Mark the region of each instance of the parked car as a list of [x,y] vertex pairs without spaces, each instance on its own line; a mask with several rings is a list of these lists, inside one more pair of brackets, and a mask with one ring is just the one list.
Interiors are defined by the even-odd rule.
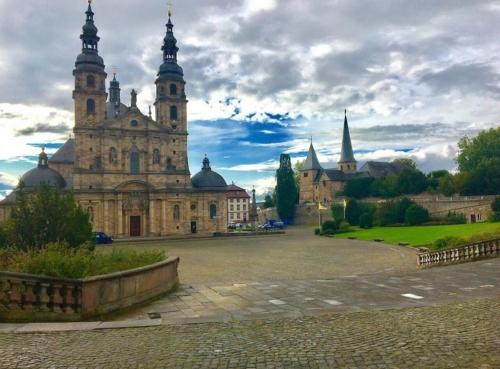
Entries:
[[236,224],[232,223],[228,225],[228,230],[236,230],[237,227]]
[[114,239],[106,234],[107,233],[101,232],[94,232],[93,234],[93,238],[96,244],[108,244],[113,243]]
[[285,225],[284,222],[278,221],[276,221],[272,226],[273,229],[284,229]]
[[272,228],[272,227],[269,223],[265,223],[258,226],[259,231],[260,230],[265,230],[263,231],[271,230]]

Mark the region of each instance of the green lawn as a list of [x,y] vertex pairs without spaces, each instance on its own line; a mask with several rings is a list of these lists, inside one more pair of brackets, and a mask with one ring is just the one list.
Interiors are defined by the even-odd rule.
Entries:
[[483,233],[491,233],[495,232],[500,233],[500,223],[478,223],[474,224],[447,225],[435,226],[394,227],[376,227],[366,230],[355,227],[352,232],[340,234],[334,237],[341,238],[355,237],[361,240],[368,240],[381,239],[385,242],[393,244],[403,243],[408,243],[413,246],[427,245],[433,243],[435,240],[449,236],[464,238],[468,238],[476,234]]

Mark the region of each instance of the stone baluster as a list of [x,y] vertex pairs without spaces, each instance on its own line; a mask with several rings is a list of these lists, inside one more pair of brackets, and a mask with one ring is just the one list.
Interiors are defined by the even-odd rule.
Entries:
[[63,285],[59,283],[54,283],[52,286],[52,292],[51,296],[52,300],[52,308],[53,312],[57,313],[61,313],[64,312],[64,302],[63,298],[61,294],[61,290],[63,289]]
[[50,311],[49,305],[50,306],[51,301],[49,293],[50,284],[46,282],[42,282],[41,284],[40,282],[39,297],[39,304],[40,302],[39,309],[41,311],[46,312]]
[[61,292],[63,297],[64,305],[63,303],[64,308],[64,312],[68,314],[71,314],[76,312],[76,300],[74,295],[75,293],[75,289],[73,285],[67,284]]
[[8,306],[10,301],[9,302],[9,297],[8,293],[9,289],[9,282],[5,280],[0,280],[0,310],[3,309],[7,309]]
[[34,281],[26,280],[28,281],[24,281],[24,291],[23,295],[22,300],[23,309],[25,310],[32,311],[37,309],[37,298],[36,293],[37,287],[37,283]]
[[22,282],[15,280],[10,280],[9,303],[9,309],[13,310],[17,310],[21,308],[22,306],[22,291],[23,289]]

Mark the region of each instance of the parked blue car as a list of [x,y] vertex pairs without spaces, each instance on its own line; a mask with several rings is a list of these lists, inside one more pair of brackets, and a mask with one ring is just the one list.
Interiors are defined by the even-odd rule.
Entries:
[[107,235],[106,233],[102,232],[94,232],[93,234],[93,238],[96,244],[108,244],[113,243],[113,238]]

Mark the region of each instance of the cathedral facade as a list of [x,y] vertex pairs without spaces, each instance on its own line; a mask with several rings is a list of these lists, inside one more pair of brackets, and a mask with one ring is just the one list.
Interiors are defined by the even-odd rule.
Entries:
[[[183,70],[177,62],[178,49],[169,12],[166,35],[163,42],[163,62],[159,68],[156,81],[155,119],[150,108],[148,114],[142,113],[137,106],[137,93],[132,89],[130,107],[122,103],[120,85],[115,74],[106,89],[107,76],[103,59],[99,54],[98,45],[100,40],[94,21],[94,13],[89,2],[82,34],[82,52],[78,55],[73,72],[75,84],[73,94],[75,119],[74,138],[70,139],[49,159],[45,153],[40,154],[38,167],[25,174],[21,179],[26,190],[33,189],[42,182],[59,187],[63,190],[73,191],[79,204],[89,212],[95,231],[103,231],[115,237],[156,237],[199,233],[204,234],[226,231],[227,221],[226,183],[223,177],[211,170],[209,159],[204,158],[201,171],[191,178],[188,162],[188,147],[187,102]],[[14,192],[0,204],[0,221],[8,217],[9,209],[15,202]]]

